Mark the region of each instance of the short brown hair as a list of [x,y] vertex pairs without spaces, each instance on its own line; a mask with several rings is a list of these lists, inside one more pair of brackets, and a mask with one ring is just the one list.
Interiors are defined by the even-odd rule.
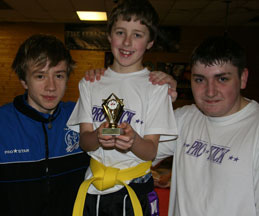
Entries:
[[69,76],[75,65],[75,61],[71,57],[69,50],[67,50],[63,42],[52,35],[37,34],[32,36],[25,40],[19,48],[15,58],[12,64],[12,68],[17,74],[19,79],[25,81],[26,73],[28,68],[28,64],[32,63],[38,66],[42,67],[46,65],[47,61],[50,61],[50,67],[56,66],[60,61],[64,60],[67,65],[67,76]]
[[246,54],[244,49],[241,45],[231,38],[227,36],[213,36],[206,38],[193,52],[191,58],[191,66],[195,65],[198,62],[207,66],[218,65],[226,63],[230,63],[234,66],[238,68],[238,72],[240,77],[241,77],[243,71],[246,66]]
[[131,20],[134,16],[135,18],[134,22],[139,20],[143,25],[146,25],[149,30],[150,37],[150,41],[152,41],[156,39],[158,30],[159,18],[159,17],[156,11],[148,0],[124,0],[124,1],[116,6],[111,12],[108,19],[108,32],[110,35],[113,26],[116,21],[117,21],[119,17],[123,17],[121,18],[126,21],[131,21]]

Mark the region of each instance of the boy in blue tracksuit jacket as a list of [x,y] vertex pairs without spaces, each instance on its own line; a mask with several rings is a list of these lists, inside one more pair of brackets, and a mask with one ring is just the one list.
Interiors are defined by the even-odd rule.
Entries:
[[25,41],[20,47],[15,58],[12,66],[26,91],[24,95],[16,96],[13,102],[0,107],[0,192],[1,200],[0,215],[6,216],[45,215],[49,216],[53,215],[57,216],[71,215],[74,202],[79,186],[84,179],[84,175],[89,163],[89,157],[79,148],[79,134],[66,128],[66,123],[75,105],[73,102],[60,102],[63,96],[65,91],[68,78],[73,68],[75,63],[72,59],[69,52],[61,41],[53,36],[45,35],[34,35]]

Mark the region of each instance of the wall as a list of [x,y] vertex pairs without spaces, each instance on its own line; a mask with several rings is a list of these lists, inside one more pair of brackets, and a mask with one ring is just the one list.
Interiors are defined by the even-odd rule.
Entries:
[[[20,44],[29,36],[36,33],[44,33],[53,34],[62,40],[64,40],[64,24],[50,24],[28,23],[0,23],[0,105],[11,102],[15,96],[24,92],[15,74],[11,69],[12,61]],[[259,71],[259,55],[258,51],[259,47],[259,28],[252,27],[248,28],[236,28],[229,28],[229,35],[241,43],[246,48],[248,56],[248,66],[250,73],[247,89],[243,92],[245,96],[259,101],[259,84],[258,86],[259,74],[256,72]],[[146,53],[144,61],[151,61],[155,63],[159,61],[166,62],[188,62],[191,52],[198,43],[209,35],[221,35],[225,32],[223,28],[207,27],[183,27],[181,31],[180,49],[178,53],[154,53],[152,52]],[[64,98],[65,101],[70,100],[75,101],[78,97],[78,82],[84,76],[84,71],[93,68],[100,68],[104,66],[104,52],[97,51],[73,50],[72,49],[71,54],[77,63],[77,67],[71,76],[68,85],[67,91]],[[191,101],[178,101],[176,106],[180,106]]]
[[[33,34],[43,33],[46,34],[52,34],[56,36],[64,42],[64,24],[50,24],[28,23],[0,23],[0,106],[8,102],[11,102],[16,95],[23,94],[24,90],[21,85],[15,73],[12,71],[11,66],[12,62],[19,47],[23,41]],[[104,52],[88,51],[72,50],[71,54],[73,58],[77,63],[77,67],[71,75],[68,85],[66,93],[64,97],[64,101],[70,100],[75,101],[78,97],[78,84],[79,80],[83,77],[85,70],[95,68],[99,68],[103,67],[104,63]]]
[[[244,28],[236,27],[231,27],[228,31],[228,35],[232,38],[239,42],[246,50],[247,56],[247,66],[249,70],[249,77],[246,89],[241,92],[246,97],[259,101],[259,84],[258,86],[259,78],[259,27],[248,27]],[[155,64],[157,62],[184,62],[188,63],[189,61],[192,50],[203,40],[208,36],[219,35],[223,35],[225,30],[219,27],[183,27],[181,30],[181,34],[180,47],[179,52],[175,53],[154,53],[150,52],[145,55],[144,61],[151,61]],[[175,107],[182,106],[182,105],[192,103],[192,101],[179,100],[175,103]]]

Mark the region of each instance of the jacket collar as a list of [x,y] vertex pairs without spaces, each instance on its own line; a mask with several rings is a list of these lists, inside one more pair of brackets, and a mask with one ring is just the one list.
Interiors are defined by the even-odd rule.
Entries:
[[46,114],[39,112],[30,106],[27,102],[27,94],[23,94],[25,95],[20,95],[16,97],[15,97],[13,102],[15,107],[17,110],[30,118],[40,122],[47,123],[56,119],[56,118],[60,112],[60,102],[58,105],[56,109],[53,114]]

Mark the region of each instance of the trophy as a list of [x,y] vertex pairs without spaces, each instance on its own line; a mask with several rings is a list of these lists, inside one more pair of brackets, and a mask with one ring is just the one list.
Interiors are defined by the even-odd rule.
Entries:
[[119,99],[113,92],[107,99],[103,99],[103,103],[102,106],[107,119],[109,123],[109,128],[103,128],[102,133],[104,135],[118,135],[123,134],[123,130],[121,128],[117,128],[118,123],[122,114],[123,114],[123,108],[124,104],[123,103],[123,99]]

